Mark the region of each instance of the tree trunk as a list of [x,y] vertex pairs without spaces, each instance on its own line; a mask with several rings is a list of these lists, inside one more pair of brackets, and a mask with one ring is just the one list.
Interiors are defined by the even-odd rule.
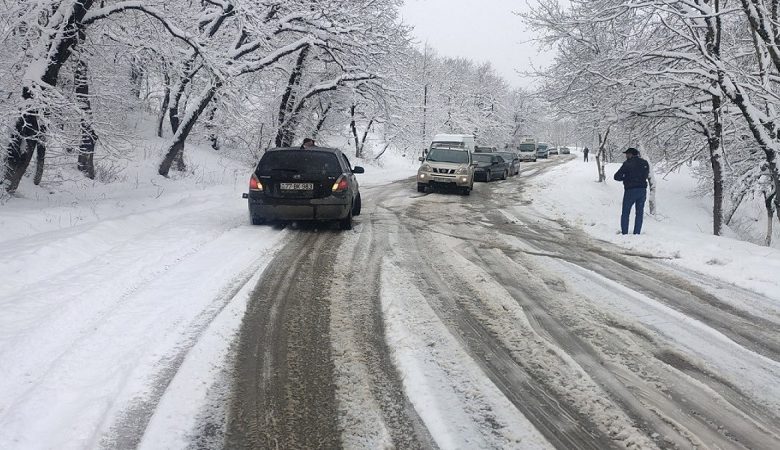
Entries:
[[777,195],[777,192],[774,192],[768,195],[764,191],[765,206],[767,214],[767,224],[765,240],[765,246],[771,246],[773,234],[773,223],[774,217],[776,213],[780,216],[780,210],[777,209],[773,201]]
[[327,119],[329,113],[332,107],[332,104],[328,104],[322,111],[319,119],[312,134],[312,138],[316,140],[319,133],[322,129]]
[[713,125],[709,131],[708,142],[711,166],[713,174],[713,234],[718,236],[722,235],[723,215],[724,188],[721,140],[723,127],[721,117],[721,97],[712,95],[713,119]]
[[277,147],[287,147],[292,146],[295,135],[295,125],[297,122],[294,111],[298,88],[300,84],[304,66],[311,47],[305,46],[300,51],[294,67],[290,74],[286,88],[281,100],[279,108],[277,121],[278,125],[278,129],[275,143]]
[[181,100],[186,89],[197,71],[192,71],[196,56],[191,56],[188,60],[184,62],[182,69],[182,73],[180,78],[172,90],[173,94],[168,109],[169,120],[171,128],[173,134],[176,134],[180,125],[181,120],[180,116]]
[[200,95],[194,110],[188,113],[178,130],[174,136],[173,141],[166,152],[166,154],[158,169],[159,174],[167,177],[174,161],[177,162],[177,170],[184,170],[185,166],[183,160],[184,144],[189,134],[200,116],[214,97],[221,86],[221,82],[215,82]]
[[144,69],[142,65],[135,56],[131,59],[130,66],[130,91],[132,96],[137,99],[141,97],[141,93],[143,82],[144,73]]
[[35,144],[36,158],[36,170],[33,181],[36,186],[40,184],[44,170],[46,149],[45,142],[39,139]]
[[[57,33],[51,33],[52,37],[45,50],[48,59],[44,61],[33,61],[28,67],[28,73],[36,73],[42,69],[39,83],[34,77],[31,82],[35,88],[43,90],[47,88],[56,86],[60,70],[71,54],[80,31],[84,26],[82,22],[84,17],[93,4],[93,0],[84,0],[71,4],[60,4],[62,21],[56,25]],[[43,125],[40,119],[46,113],[41,104],[36,104],[34,90],[29,86],[25,86],[22,91],[22,98],[31,106],[20,114],[16,121],[7,149],[6,169],[4,176],[5,189],[10,193],[15,191],[28,167],[32,157],[32,153],[37,147],[38,142],[43,140]],[[42,158],[45,154],[45,150],[38,155]]]
[[76,96],[77,102],[81,111],[80,128],[81,137],[79,147],[77,168],[87,177],[91,179],[95,179],[94,153],[96,138],[96,134],[92,125],[92,113],[89,95],[88,72],[87,64],[83,59],[78,61],[76,68],[74,80]]
[[210,141],[212,149],[216,151],[220,151],[220,146],[216,129],[217,129],[213,122],[215,118],[217,107],[213,107],[209,114],[208,122],[206,126],[209,131],[208,141]]
[[599,182],[605,182],[606,180],[605,166],[606,150],[606,146],[608,137],[610,132],[610,128],[608,127],[603,135],[599,131],[598,136],[599,143],[598,150],[596,156],[597,168],[598,172]]
[[357,156],[358,158],[362,158],[364,154],[365,141],[367,140],[367,137],[374,122],[374,118],[371,118],[369,121],[361,139],[359,149],[359,153]]
[[356,126],[355,114],[356,110],[356,105],[353,101],[350,108],[350,114],[351,120],[349,125],[351,129],[353,135],[355,146],[356,151],[355,153],[356,157],[360,157],[360,149],[358,133]]
[[160,114],[158,118],[157,133],[157,137],[163,137],[163,127],[166,113],[168,112],[171,96],[170,81],[170,77],[167,71],[167,67],[164,70],[164,94],[161,106]]

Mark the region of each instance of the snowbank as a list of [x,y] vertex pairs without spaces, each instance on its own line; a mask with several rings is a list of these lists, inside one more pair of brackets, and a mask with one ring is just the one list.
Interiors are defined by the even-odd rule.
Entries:
[[595,238],[633,250],[669,259],[672,264],[717,278],[780,301],[780,250],[737,240],[735,231],[727,231],[728,236],[720,237],[711,235],[712,224],[711,199],[697,196],[696,182],[685,167],[665,176],[657,175],[657,213],[649,216],[646,211],[642,235],[621,235],[619,222],[623,190],[622,184],[611,179],[620,164],[608,164],[606,168],[608,179],[606,183],[598,183],[595,162],[583,163],[581,156],[569,162],[554,168],[532,181],[529,193],[537,210],[551,217],[560,217],[570,224],[581,228]]

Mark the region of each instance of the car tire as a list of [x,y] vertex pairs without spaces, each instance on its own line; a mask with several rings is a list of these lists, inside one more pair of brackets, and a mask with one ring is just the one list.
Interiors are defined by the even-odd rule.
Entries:
[[461,187],[461,194],[465,196],[469,196],[471,191],[471,188],[467,187],[463,187],[462,189]]
[[353,207],[353,216],[359,216],[361,213],[362,206],[362,202],[360,194],[359,193],[356,197],[354,206]]
[[250,214],[250,220],[252,225],[261,225],[265,224],[265,219],[262,218],[254,215]]
[[506,169],[502,174],[502,176],[501,180],[506,180],[508,176],[507,173]]
[[346,231],[348,230],[352,230],[353,226],[352,219],[353,219],[352,208],[350,208],[350,212],[349,213],[345,218],[340,220],[339,223],[339,228]]
[[422,183],[418,183],[417,186],[417,191],[423,193],[426,191],[426,185]]

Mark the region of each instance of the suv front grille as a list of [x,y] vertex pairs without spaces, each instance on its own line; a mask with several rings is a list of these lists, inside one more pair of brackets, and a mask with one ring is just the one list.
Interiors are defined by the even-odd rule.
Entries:
[[455,174],[455,169],[435,168],[433,168],[433,173],[446,174]]

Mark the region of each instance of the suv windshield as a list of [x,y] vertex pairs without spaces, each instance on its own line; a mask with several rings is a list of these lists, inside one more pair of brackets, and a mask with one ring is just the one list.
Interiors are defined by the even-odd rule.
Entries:
[[548,145],[546,144],[538,144],[537,149],[543,151],[549,150],[548,149]]
[[536,145],[532,143],[528,143],[530,144],[520,144],[519,146],[519,150],[525,152],[531,152],[536,151]]
[[459,150],[432,148],[427,157],[427,161],[434,162],[444,162],[465,164],[469,162],[469,156],[467,151]]
[[458,148],[465,148],[465,144],[462,142],[432,142],[431,147],[431,149],[436,148],[449,148],[453,149]]
[[335,154],[323,152],[304,150],[290,150],[288,151],[276,151],[268,152],[264,154],[257,169],[257,175],[278,175],[283,173],[294,174],[318,174],[330,176],[336,176],[341,174],[342,170]]

